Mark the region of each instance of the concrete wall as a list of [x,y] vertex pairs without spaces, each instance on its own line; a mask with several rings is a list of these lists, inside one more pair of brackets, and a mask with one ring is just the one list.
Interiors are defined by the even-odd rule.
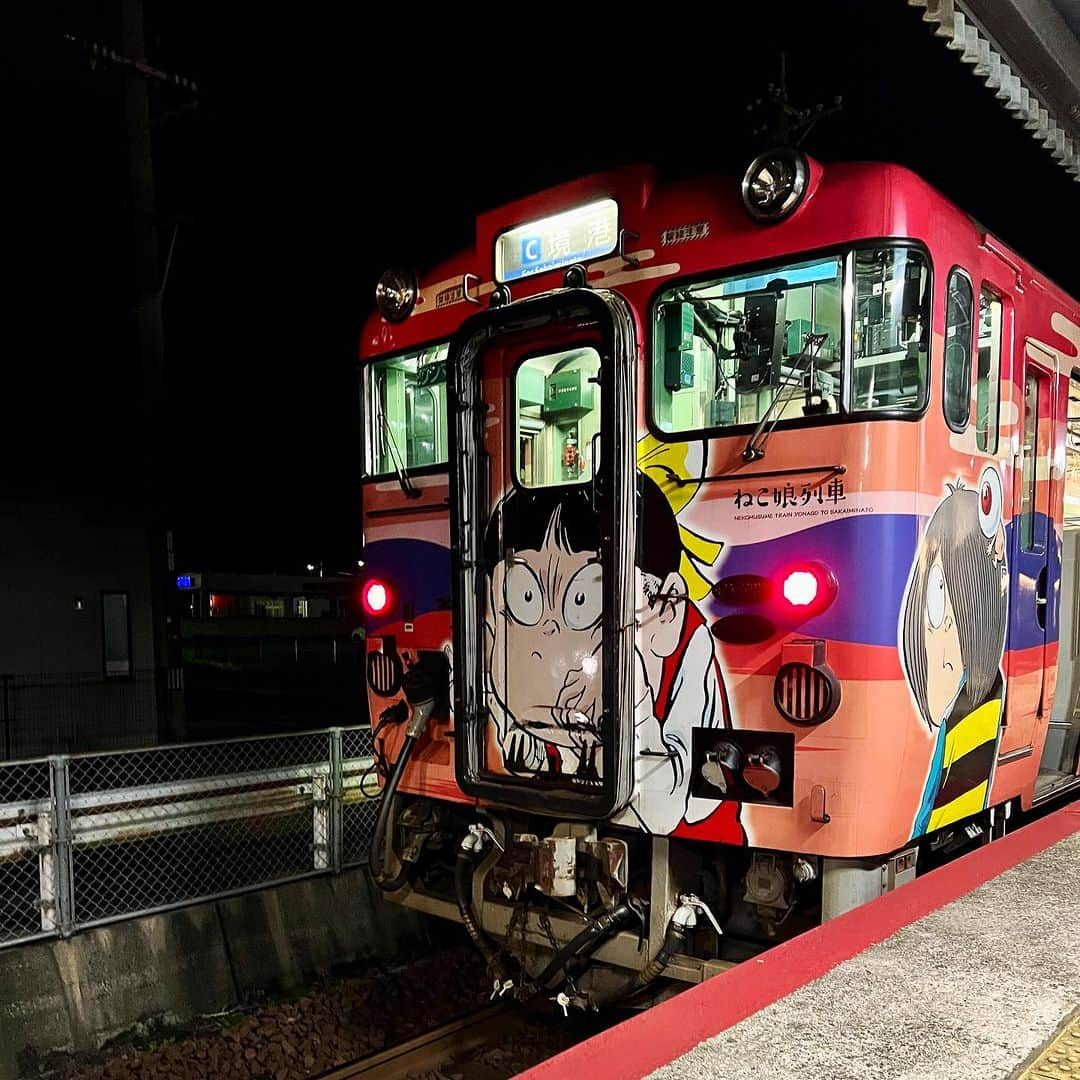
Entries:
[[[0,673],[49,673],[100,672],[103,666],[100,591],[128,591],[134,668],[153,667],[148,530],[139,508],[108,503],[100,499],[0,500],[0,532],[3,554],[0,564]],[[76,595],[85,599],[86,608],[78,613],[73,605]]]
[[[12,756],[138,745],[157,742],[157,722],[151,672],[154,665],[150,586],[149,535],[145,516],[139,507],[109,500],[70,497],[46,498],[0,498],[0,675],[13,675],[25,685],[27,677],[46,676],[45,686],[8,699],[14,715]],[[132,670],[143,674],[139,684],[118,679],[106,684],[55,688],[56,677],[72,675],[100,678],[104,667],[101,592],[127,592]],[[19,716],[19,708],[44,715]]]
[[122,1033],[183,1024],[201,1015],[221,1012],[259,993],[279,994],[296,990],[337,963],[402,959],[430,948],[445,926],[385,901],[363,868],[332,877],[322,877],[85,932],[67,941],[44,942],[0,951],[0,1080],[35,1076],[37,1062],[48,1053],[95,1050]]

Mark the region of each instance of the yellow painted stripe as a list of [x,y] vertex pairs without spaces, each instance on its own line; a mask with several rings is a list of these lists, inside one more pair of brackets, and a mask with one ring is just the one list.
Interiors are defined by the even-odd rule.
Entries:
[[996,740],[998,734],[1001,709],[1001,701],[997,697],[974,710],[946,734],[944,762],[945,769],[972,750],[989,741]]
[[1021,1075],[1021,1080],[1075,1080],[1080,1074],[1080,1015],[1074,1012],[1057,1035],[1050,1043],[1043,1048],[1036,1059]]
[[932,831],[956,821],[980,812],[984,810],[988,784],[987,780],[943,806],[934,810],[930,817],[927,831]]

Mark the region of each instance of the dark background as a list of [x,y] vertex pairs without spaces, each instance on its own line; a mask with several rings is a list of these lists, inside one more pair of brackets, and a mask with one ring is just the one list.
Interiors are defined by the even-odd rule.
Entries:
[[[902,0],[714,5],[706,12],[661,5],[651,17],[616,8],[586,19],[582,7],[515,9],[502,27],[497,9],[451,8],[437,18],[420,7],[360,8],[351,19],[326,9],[145,0],[148,61],[199,83],[198,104],[178,88],[153,86],[154,154],[162,259],[177,228],[164,305],[170,409],[158,433],[167,451],[162,468],[183,565],[285,571],[322,559],[329,569],[351,565],[359,544],[359,456],[354,367],[358,338],[380,271],[392,263],[427,267],[472,242],[474,214],[532,191],[613,165],[649,159],[673,176],[716,170],[738,176],[756,146],[746,105],[777,75],[780,49],[787,49],[789,91],[798,104],[844,99],[844,110],[813,129],[803,147],[823,160],[887,158],[915,169],[1075,295],[1079,294],[1077,186]],[[138,491],[141,430],[134,421],[142,382],[132,329],[133,277],[122,72],[62,39],[65,33],[120,48],[119,5],[114,0],[96,5],[9,4],[0,26],[7,105],[4,323],[0,443],[4,494]]]

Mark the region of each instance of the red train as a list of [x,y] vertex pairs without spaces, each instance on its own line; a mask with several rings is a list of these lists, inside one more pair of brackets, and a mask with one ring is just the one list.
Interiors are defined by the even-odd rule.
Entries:
[[499,992],[561,994],[562,1004],[594,1005],[641,992],[659,974],[696,981],[769,942],[891,889],[946,852],[1001,832],[1012,810],[1063,794],[1078,782],[1076,525],[1080,520],[1080,468],[1070,403],[1080,412],[1080,307],[1020,257],[908,170],[888,164],[822,164],[781,149],[757,158],[740,184],[716,177],[664,184],[648,166],[589,176],[479,216],[474,247],[422,277],[388,271],[360,347],[364,418],[364,585],[370,715],[389,782],[376,842],[375,874],[398,902],[463,921],[487,957]]

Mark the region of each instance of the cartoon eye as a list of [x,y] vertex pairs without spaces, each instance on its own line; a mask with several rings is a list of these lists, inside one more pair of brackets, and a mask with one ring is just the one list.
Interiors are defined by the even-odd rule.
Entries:
[[982,532],[989,539],[996,536],[1001,525],[1003,502],[1002,482],[996,467],[988,466],[983,471],[980,478],[978,490],[979,506],[979,521]]
[[504,589],[506,604],[510,614],[517,622],[527,626],[534,626],[539,622],[543,612],[543,598],[540,584],[536,576],[528,566],[521,563],[514,563],[507,573]]
[[926,614],[928,623],[933,630],[939,628],[944,618],[945,602],[946,597],[944,573],[940,564],[936,562],[929,572],[927,583]]
[[603,598],[602,591],[602,569],[599,563],[589,563],[575,574],[568,584],[563,602],[563,614],[566,625],[572,629],[581,630],[591,627],[598,621],[602,613]]

